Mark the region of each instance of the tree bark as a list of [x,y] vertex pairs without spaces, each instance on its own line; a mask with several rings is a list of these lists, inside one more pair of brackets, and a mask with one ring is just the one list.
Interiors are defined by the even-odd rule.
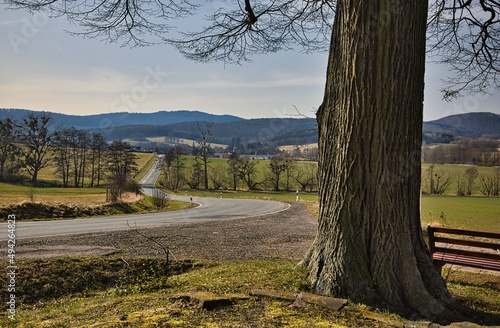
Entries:
[[427,1],[385,0],[376,1],[340,0],[338,4],[333,30],[324,100],[317,114],[319,130],[319,182],[320,214],[317,238],[303,262],[310,270],[308,279],[313,289],[320,294],[347,297],[357,302],[387,306],[390,310],[432,319],[441,316],[453,303],[443,280],[433,265],[422,235],[420,215],[421,151],[422,133]]

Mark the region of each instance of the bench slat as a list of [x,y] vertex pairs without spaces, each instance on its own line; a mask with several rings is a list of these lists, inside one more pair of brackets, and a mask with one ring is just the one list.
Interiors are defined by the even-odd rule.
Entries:
[[434,253],[433,255],[433,259],[435,263],[439,263],[446,264],[446,263],[459,265],[492,270],[500,271],[500,261],[490,261],[467,257],[448,254]]
[[500,233],[487,232],[481,231],[476,231],[459,229],[440,227],[430,227],[434,232],[438,232],[451,234],[462,235],[477,237],[480,237],[496,239],[500,239]]
[[470,257],[462,255],[458,255],[446,253],[434,253],[433,255],[433,259],[438,260],[457,260],[473,262],[478,263],[492,263],[496,265],[500,265],[500,261],[494,261],[487,259],[483,259],[474,257]]
[[476,251],[461,249],[447,247],[435,246],[435,252],[438,253],[445,253],[465,256],[473,258],[491,259],[492,260],[500,261],[500,253],[488,253]]
[[486,248],[495,250],[500,249],[500,244],[487,242],[471,240],[460,239],[450,238],[446,237],[434,236],[434,241],[448,244],[452,244],[477,247],[484,248]]

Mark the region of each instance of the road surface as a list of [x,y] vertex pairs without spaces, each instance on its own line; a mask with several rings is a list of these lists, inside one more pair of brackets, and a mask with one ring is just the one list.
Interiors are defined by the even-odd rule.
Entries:
[[[244,218],[278,212],[286,209],[290,206],[284,203],[272,201],[235,199],[211,198],[201,198],[193,197],[193,202],[198,203],[199,207],[183,210],[146,214],[111,216],[82,219],[26,222],[16,221],[15,234],[17,238],[29,238],[71,234],[121,230],[129,229],[127,223],[131,226],[141,228],[186,223],[203,222],[217,220]],[[151,194],[154,188],[154,184],[160,173],[160,166],[158,161],[140,183],[144,193]],[[0,240],[7,240],[7,224],[3,222],[0,226]],[[173,197],[173,199],[183,201],[191,201],[189,196]]]

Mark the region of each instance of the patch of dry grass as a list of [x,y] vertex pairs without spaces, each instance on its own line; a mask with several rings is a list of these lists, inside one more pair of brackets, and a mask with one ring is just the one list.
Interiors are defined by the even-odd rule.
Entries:
[[106,203],[106,192],[105,188],[39,188],[31,189],[27,186],[17,185],[5,183],[0,183],[0,207],[11,205],[17,205],[26,202],[33,202],[56,204],[79,205],[101,205]]
[[[35,188],[33,196],[34,203],[53,204],[64,204],[70,206],[98,206],[106,204],[106,192],[104,188]],[[4,207],[10,205],[20,205],[27,202],[33,202],[29,193],[29,188],[24,186],[11,186],[4,189],[4,184],[0,183],[0,207]],[[139,201],[144,197],[133,193],[125,193],[120,202],[131,203]]]

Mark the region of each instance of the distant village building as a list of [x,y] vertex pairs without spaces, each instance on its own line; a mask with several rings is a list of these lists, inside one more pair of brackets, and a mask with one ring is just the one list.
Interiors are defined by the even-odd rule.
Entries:
[[214,153],[213,157],[218,158],[228,158],[233,154],[231,153]]
[[259,155],[255,154],[250,154],[252,155],[240,155],[241,158],[249,158],[255,160],[264,160],[271,159],[275,156],[271,154],[263,154]]
[[[249,158],[255,160],[264,160],[271,159],[275,156],[271,154],[258,154],[260,155],[254,154],[250,154],[252,155],[239,155],[240,158]],[[218,158],[231,158],[229,157],[233,154],[231,153],[222,153],[218,152],[220,153],[214,153],[213,157]]]

